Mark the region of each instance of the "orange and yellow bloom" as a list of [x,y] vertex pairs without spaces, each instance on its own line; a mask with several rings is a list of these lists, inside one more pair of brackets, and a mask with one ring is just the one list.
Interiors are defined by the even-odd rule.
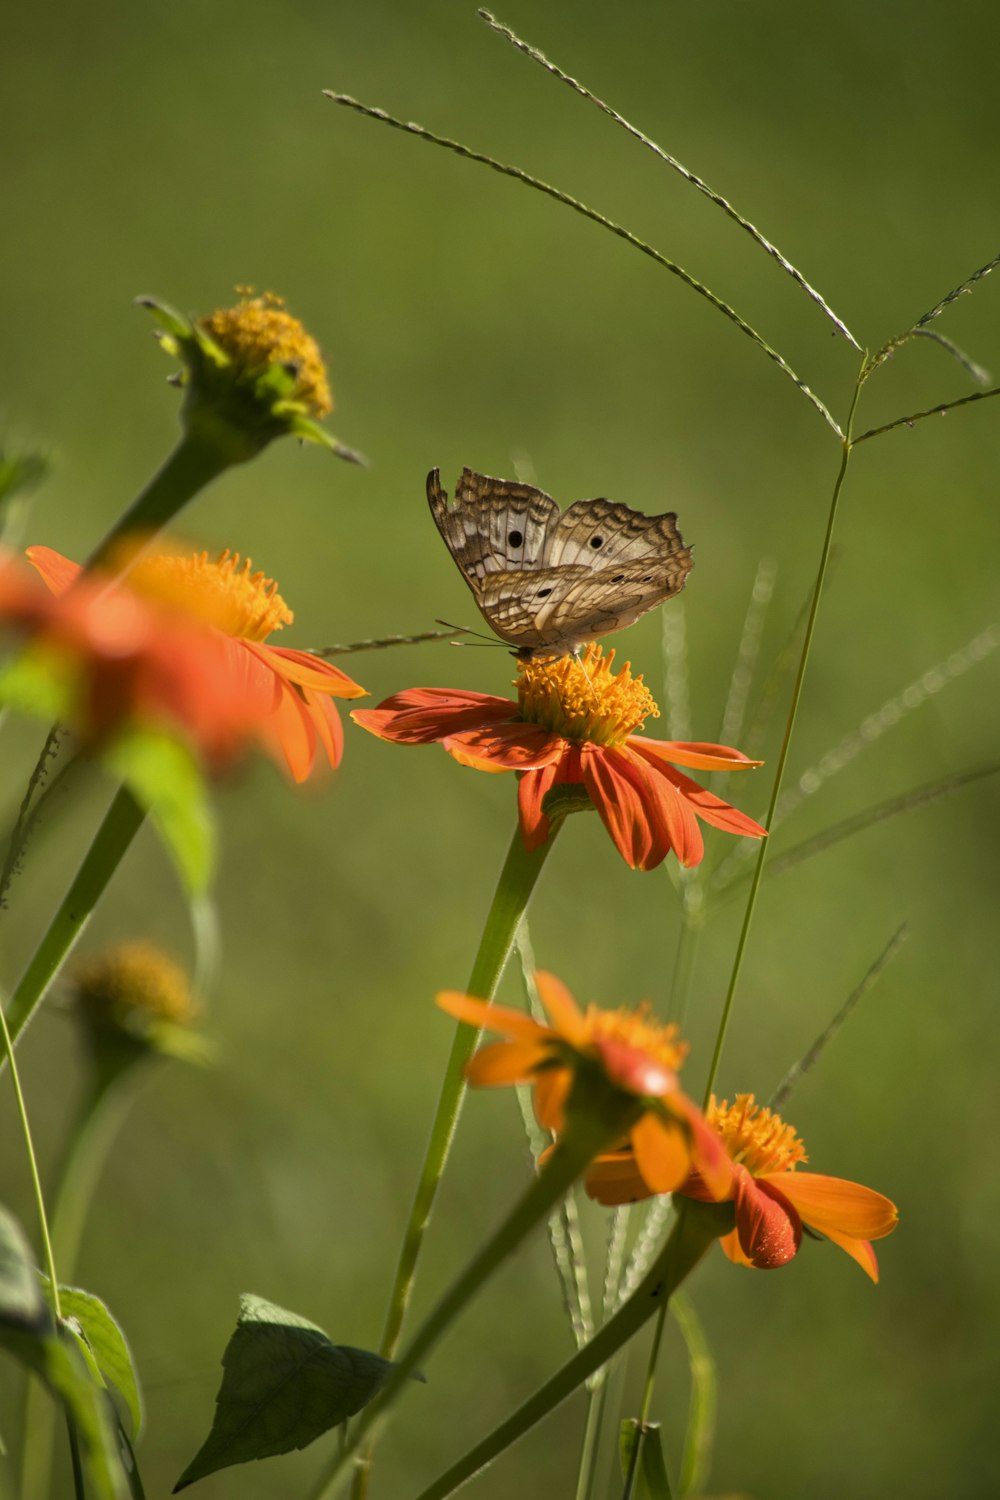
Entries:
[[309,777],[321,748],[331,768],[339,764],[344,735],[332,698],[357,698],[365,691],[337,668],[308,653],[265,644],[267,636],[294,618],[273,583],[228,551],[212,562],[205,553],[182,557],[160,552],[135,558],[124,583],[81,577],[79,566],[47,547],[35,546],[27,554],[54,597],[45,609],[36,603],[26,622],[41,627],[42,638],[67,650],[86,686],[84,731],[103,738],[129,719],[183,727],[210,756],[231,753],[237,739],[255,735],[299,782]]
[[354,711],[354,720],[382,739],[408,744],[440,743],[461,764],[489,772],[517,771],[520,825],[528,850],[539,847],[549,837],[550,825],[544,806],[546,795],[559,785],[583,786],[622,856],[632,868],[653,869],[673,850],[683,866],[697,865],[705,852],[698,819],[728,832],[761,838],[766,830],[685,775],[676,766],[705,771],[745,769],[759,764],[732,748],[716,744],[658,741],[634,732],[659,711],[641,676],[633,679],[628,662],[617,674],[613,670],[614,653],[591,643],[580,657],[545,657],[518,662],[517,699],[449,689],[413,689],[393,695],[375,709]]
[[450,1014],[467,1023],[503,1032],[509,1040],[482,1046],[469,1063],[465,1074],[472,1085],[532,1084],[534,1111],[541,1126],[558,1136],[566,1128],[566,1108],[574,1082],[582,1070],[595,1069],[620,1093],[634,1118],[627,1135],[628,1149],[641,1164],[645,1182],[656,1183],[655,1192],[673,1192],[696,1171],[709,1196],[727,1191],[732,1173],[724,1148],[693,1102],[679,1089],[677,1075],[689,1049],[678,1038],[676,1026],[658,1023],[645,1006],[633,1011],[606,1011],[591,1005],[582,1012],[568,989],[554,976],[541,970],[535,977],[539,996],[551,1023],[546,1026],[519,1011],[493,1005],[456,992],[443,992],[436,1002]]
[[[796,1169],[808,1159],[802,1142],[791,1127],[768,1108],[756,1105],[753,1094],[740,1094],[731,1104],[711,1098],[706,1120],[726,1150],[730,1185],[720,1194],[717,1179],[708,1180],[697,1168],[677,1191],[702,1201],[722,1198],[735,1204],[736,1227],[720,1241],[727,1256],[735,1263],[767,1270],[787,1264],[797,1253],[805,1225],[843,1248],[875,1282],[878,1278],[877,1261],[871,1242],[890,1234],[899,1220],[895,1206],[884,1195],[854,1182]],[[584,1182],[589,1195],[604,1205],[631,1203],[658,1192],[630,1142],[594,1160]]]

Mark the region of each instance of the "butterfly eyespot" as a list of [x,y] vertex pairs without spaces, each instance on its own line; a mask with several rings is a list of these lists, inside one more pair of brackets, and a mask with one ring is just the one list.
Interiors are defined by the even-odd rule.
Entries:
[[546,597],[552,593],[552,587],[545,587],[538,591],[537,597],[541,598]]
[[595,535],[590,538],[590,546],[596,550],[600,548],[604,543],[604,538],[599,535]]
[[523,544],[523,534],[517,530],[513,530],[509,533],[508,540],[509,547],[518,548]]

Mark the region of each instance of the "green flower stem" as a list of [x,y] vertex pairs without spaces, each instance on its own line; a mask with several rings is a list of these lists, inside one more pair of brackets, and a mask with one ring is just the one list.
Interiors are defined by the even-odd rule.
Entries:
[[367,1433],[380,1423],[432,1349],[475,1294],[539,1221],[543,1221],[592,1159],[621,1135],[623,1125],[635,1117],[628,1098],[618,1095],[609,1100],[610,1107],[572,1113],[568,1125],[549,1158],[487,1245],[474,1257],[424,1321],[396,1363],[384,1387],[364,1411],[350,1440],[340,1448],[312,1493],[312,1500],[321,1500],[331,1494],[336,1480]]
[[504,1422],[421,1492],[416,1500],[443,1500],[557,1407],[623,1346],[678,1288],[717,1237],[732,1227],[732,1210],[725,1205],[698,1204],[681,1199],[676,1223],[663,1249],[632,1296],[580,1351],[568,1360],[557,1373]]
[[159,470],[90,555],[86,564],[87,569],[106,564],[120,541],[127,535],[149,536],[167,526],[193,496],[233,464],[245,460],[248,454],[234,452],[231,444],[225,444],[225,428],[207,427],[203,425],[185,433]]
[[[864,371],[863,365],[852,398],[843,442],[841,462],[835,481],[793,691],[764,825],[771,829],[787,763],[828,566],[841,493],[851,456],[853,420],[861,391]],[[719,1026],[705,1090],[706,1106],[713,1089],[723,1049],[768,851],[769,839],[761,839]]]
[[633,1446],[623,1492],[622,1500],[631,1500],[635,1492],[645,1434],[651,1412],[656,1370],[668,1306],[668,1302],[663,1300],[658,1311],[648,1358],[640,1413],[636,1433],[636,1440]]
[[[52,1197],[51,1236],[66,1283],[72,1281],[84,1225],[97,1181],[111,1145],[147,1071],[140,1056],[133,1065],[99,1080],[86,1094],[69,1137],[69,1144]],[[27,1390],[24,1417],[24,1437],[21,1477],[21,1500],[46,1500],[51,1492],[51,1465],[56,1409],[48,1393],[38,1382],[30,1381]]]
[[[402,1242],[379,1351],[388,1360],[395,1356],[423,1242],[458,1121],[465,1092],[464,1071],[481,1035],[480,1030],[461,1021],[456,1028],[421,1173]],[[511,952],[519,925],[562,821],[552,817],[550,837],[536,851],[526,851],[519,825],[515,828],[472,969],[467,992],[478,999],[491,1000]],[[372,1456],[371,1447],[356,1465],[352,1494],[356,1500],[365,1497]]]
[[[78,872],[10,1000],[6,1015],[12,1044],[16,1041],[32,1018],[62,963],[73,947],[144,819],[146,813],[126,787],[117,791],[109,809]],[[7,1060],[1,1059],[0,1072]]]

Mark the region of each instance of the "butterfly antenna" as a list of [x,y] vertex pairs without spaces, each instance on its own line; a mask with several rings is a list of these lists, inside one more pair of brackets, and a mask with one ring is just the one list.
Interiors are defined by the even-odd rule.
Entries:
[[[449,633],[477,637],[476,643],[493,647],[503,646],[505,643],[467,627],[460,627],[436,618],[436,624],[445,625]],[[462,641],[452,641],[453,645],[472,645],[474,642]]]

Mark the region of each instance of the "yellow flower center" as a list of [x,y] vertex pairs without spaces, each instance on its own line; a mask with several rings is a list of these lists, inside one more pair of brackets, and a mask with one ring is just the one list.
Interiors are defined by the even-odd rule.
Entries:
[[641,675],[633,679],[628,661],[617,674],[612,669],[615,653],[612,649],[605,657],[601,646],[590,643],[581,656],[543,657],[519,662],[516,682],[521,719],[537,724],[574,742],[619,746],[650,717],[659,717],[659,710]]
[[207,552],[186,556],[157,553],[140,557],[128,572],[127,583],[140,595],[192,615],[226,634],[240,639],[261,642],[272,632],[293,621],[294,616],[277,590],[277,584],[259,571],[254,572],[249,558],[240,563],[240,555],[227,549],[214,561],[210,561]]
[[752,1175],[787,1171],[808,1160],[804,1146],[792,1127],[784,1123],[779,1116],[766,1107],[755,1105],[754,1094],[739,1094],[731,1105],[725,1100],[719,1102],[712,1095],[706,1115],[709,1124],[721,1134],[732,1159],[745,1165]]
[[76,964],[72,975],[78,1001],[89,1020],[98,1025],[126,1026],[138,1020],[146,1022],[165,1021],[188,1026],[195,1020],[195,1009],[185,972],[153,944],[141,940],[120,944],[95,957]]
[[286,311],[281,298],[269,292],[256,296],[249,295],[248,289],[238,288],[244,295],[236,307],[218,310],[201,320],[201,326],[234,362],[252,376],[271,363],[293,365],[297,372],[297,396],[318,419],[330,412],[333,406],[326,369],[318,345],[298,320]]
[[648,1002],[644,1002],[635,1009],[609,1011],[590,1004],[585,1011],[584,1022],[592,1041],[597,1044],[610,1042],[643,1054],[652,1061],[671,1073],[680,1070],[689,1052],[689,1044],[679,1039],[679,1030],[675,1023],[662,1023],[653,1016]]

